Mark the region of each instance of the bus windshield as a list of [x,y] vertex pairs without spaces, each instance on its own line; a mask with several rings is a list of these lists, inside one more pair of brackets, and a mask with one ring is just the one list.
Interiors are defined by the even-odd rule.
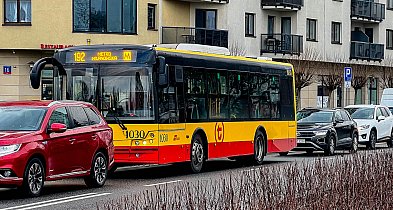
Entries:
[[[106,119],[113,119],[116,117],[123,120],[154,120],[153,94],[152,67],[132,67],[128,65],[120,65],[100,65],[99,67],[78,69],[66,69],[69,83],[68,84],[67,98],[73,100],[90,102],[100,108],[101,112]],[[98,94],[100,97],[96,98]]]

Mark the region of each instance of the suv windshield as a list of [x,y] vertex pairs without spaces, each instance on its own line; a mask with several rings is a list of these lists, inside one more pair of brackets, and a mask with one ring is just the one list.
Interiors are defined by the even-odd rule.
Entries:
[[350,108],[352,109],[347,109],[348,111],[351,115],[353,119],[373,119],[374,117],[374,108]]
[[318,111],[312,110],[314,111],[302,111],[298,112],[297,117],[299,123],[309,123],[307,122],[314,123],[327,123],[332,122],[333,116],[333,112],[331,111]]
[[9,107],[0,107],[0,131],[35,131],[39,129],[42,121],[44,117],[46,110],[42,108],[31,108]]

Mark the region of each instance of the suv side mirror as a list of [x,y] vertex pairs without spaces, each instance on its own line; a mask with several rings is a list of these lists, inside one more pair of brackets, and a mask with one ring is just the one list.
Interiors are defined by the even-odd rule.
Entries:
[[343,123],[345,121],[342,119],[335,119],[335,124]]
[[384,116],[379,116],[377,120],[380,121],[385,120],[387,118]]
[[159,56],[157,60],[158,64],[158,71],[159,77],[158,75],[159,80],[159,82],[158,80],[160,86],[167,86],[168,84],[168,68],[165,62],[165,58],[161,56]]
[[48,133],[62,133],[66,131],[67,130],[67,126],[65,124],[59,123],[53,123],[49,129],[48,128]]

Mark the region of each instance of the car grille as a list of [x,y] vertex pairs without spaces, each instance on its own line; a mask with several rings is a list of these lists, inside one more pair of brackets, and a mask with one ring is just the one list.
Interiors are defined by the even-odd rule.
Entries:
[[297,132],[299,133],[298,137],[312,137],[316,135],[312,132]]

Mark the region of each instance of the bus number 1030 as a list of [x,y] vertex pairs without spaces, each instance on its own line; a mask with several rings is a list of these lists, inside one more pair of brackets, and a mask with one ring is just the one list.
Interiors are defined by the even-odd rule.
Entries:
[[85,62],[85,58],[86,54],[85,52],[75,52],[74,55],[74,61],[77,62]]

